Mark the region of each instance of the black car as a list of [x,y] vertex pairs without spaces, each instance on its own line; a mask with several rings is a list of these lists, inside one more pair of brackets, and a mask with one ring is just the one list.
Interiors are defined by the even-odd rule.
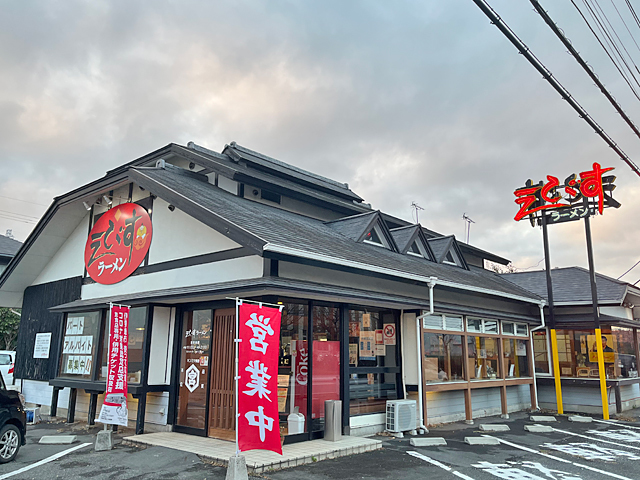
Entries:
[[13,460],[16,456],[19,450],[20,446],[26,444],[26,413],[18,392],[17,391],[7,390],[4,380],[0,373],[0,463],[6,463]]

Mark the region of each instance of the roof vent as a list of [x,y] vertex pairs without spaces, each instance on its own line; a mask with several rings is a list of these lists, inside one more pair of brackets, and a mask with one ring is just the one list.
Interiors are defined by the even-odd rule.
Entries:
[[164,169],[165,167],[165,160],[163,159],[159,159],[156,163],[156,168],[160,168]]
[[187,144],[187,148],[191,149],[195,149],[195,145],[196,146],[194,142],[193,141],[189,141]]

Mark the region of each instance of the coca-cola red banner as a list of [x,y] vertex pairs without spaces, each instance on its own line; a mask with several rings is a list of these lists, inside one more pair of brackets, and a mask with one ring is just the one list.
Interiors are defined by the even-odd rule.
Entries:
[[128,343],[129,307],[113,305],[110,310],[108,365],[105,397],[98,420],[101,423],[127,426],[128,417],[127,400]]
[[281,317],[279,309],[243,303],[239,307],[239,338],[238,393],[238,446],[240,451],[259,449],[270,450],[282,455],[279,422],[277,384]]
[[84,260],[87,272],[94,281],[103,284],[114,284],[123,280],[133,273],[143,261],[149,249],[152,235],[152,227],[151,220],[147,212],[142,206],[132,203],[126,203],[114,207],[107,211],[97,220],[90,233],[85,246]]

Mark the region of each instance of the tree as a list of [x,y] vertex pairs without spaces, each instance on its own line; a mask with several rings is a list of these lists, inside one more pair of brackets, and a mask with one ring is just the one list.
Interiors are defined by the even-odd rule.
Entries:
[[19,313],[9,308],[0,307],[0,347],[6,350],[15,350],[19,326],[21,317]]
[[486,261],[488,265],[488,269],[495,272],[499,274],[508,273],[516,273],[519,269],[511,263],[505,266],[491,261]]

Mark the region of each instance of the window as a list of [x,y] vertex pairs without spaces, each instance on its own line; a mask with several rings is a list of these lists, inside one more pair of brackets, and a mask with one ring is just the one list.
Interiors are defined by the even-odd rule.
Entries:
[[516,324],[516,335],[525,336],[529,335],[528,334],[528,328],[526,324]]
[[281,319],[280,354],[278,374],[278,404],[280,416],[280,434],[289,435],[287,417],[296,411],[304,416],[304,428],[301,433],[308,430],[308,412],[307,408],[309,369],[308,327],[308,308],[307,304],[301,304],[285,301]]
[[474,332],[492,334],[498,334],[498,322],[494,320],[485,320],[474,318],[468,318],[467,321],[467,332]]
[[463,337],[460,335],[451,335],[428,332],[424,332],[424,341],[423,346],[424,350],[423,367],[424,367],[423,378],[426,383],[431,383],[455,381],[464,381],[463,368]]
[[[128,353],[128,374],[127,381],[131,384],[139,384],[141,381],[143,349],[147,307],[135,307],[130,309],[129,322],[129,338]],[[107,375],[107,363],[109,343],[109,318],[105,323],[105,329],[101,359],[101,367],[99,377],[100,380],[105,380]]]
[[[458,316],[435,314],[423,317],[423,328],[426,329],[444,330],[453,331],[464,331],[464,326],[463,317]],[[423,312],[423,314],[427,312]]]
[[486,337],[467,336],[469,376],[471,380],[492,379],[500,378],[499,368],[498,345],[499,339]]
[[503,370],[505,373],[506,378],[517,378],[530,376],[529,370],[528,351],[528,341],[523,339],[508,339],[502,339],[503,345]]
[[375,227],[373,227],[367,234],[364,239],[365,242],[381,246],[385,246],[384,245],[380,237],[380,235]]
[[312,363],[313,367],[312,394],[312,412],[311,421],[312,431],[324,431],[324,400],[340,400],[340,330],[339,309],[334,307],[314,305],[312,312],[313,328],[313,358]]
[[9,354],[0,354],[0,366],[2,366],[11,365],[12,363],[11,355]]
[[416,241],[414,241],[411,245],[407,253],[411,255],[423,257],[423,255]]
[[548,352],[547,345],[547,332],[544,330],[533,332],[534,363],[535,373],[550,373]]
[[99,336],[102,313],[96,310],[96,312],[78,313],[68,314],[64,328],[63,346],[59,368],[59,376],[78,378],[89,380],[93,379],[93,364],[99,341]]
[[[397,399],[396,377],[398,370],[396,360],[396,353],[397,345],[385,344],[383,336],[383,328],[390,324],[397,328],[396,320],[393,313],[389,311],[352,309],[348,311],[349,327],[349,350],[350,376],[349,380],[350,396],[350,407],[351,415],[384,412],[387,400]],[[380,367],[385,367],[381,374]]]
[[512,322],[506,322],[502,322],[502,333],[505,335],[511,335],[528,336],[528,328],[527,324],[516,323]]
[[442,262],[446,263],[456,265],[456,263],[454,258],[451,252],[449,251],[446,256],[444,261]]

